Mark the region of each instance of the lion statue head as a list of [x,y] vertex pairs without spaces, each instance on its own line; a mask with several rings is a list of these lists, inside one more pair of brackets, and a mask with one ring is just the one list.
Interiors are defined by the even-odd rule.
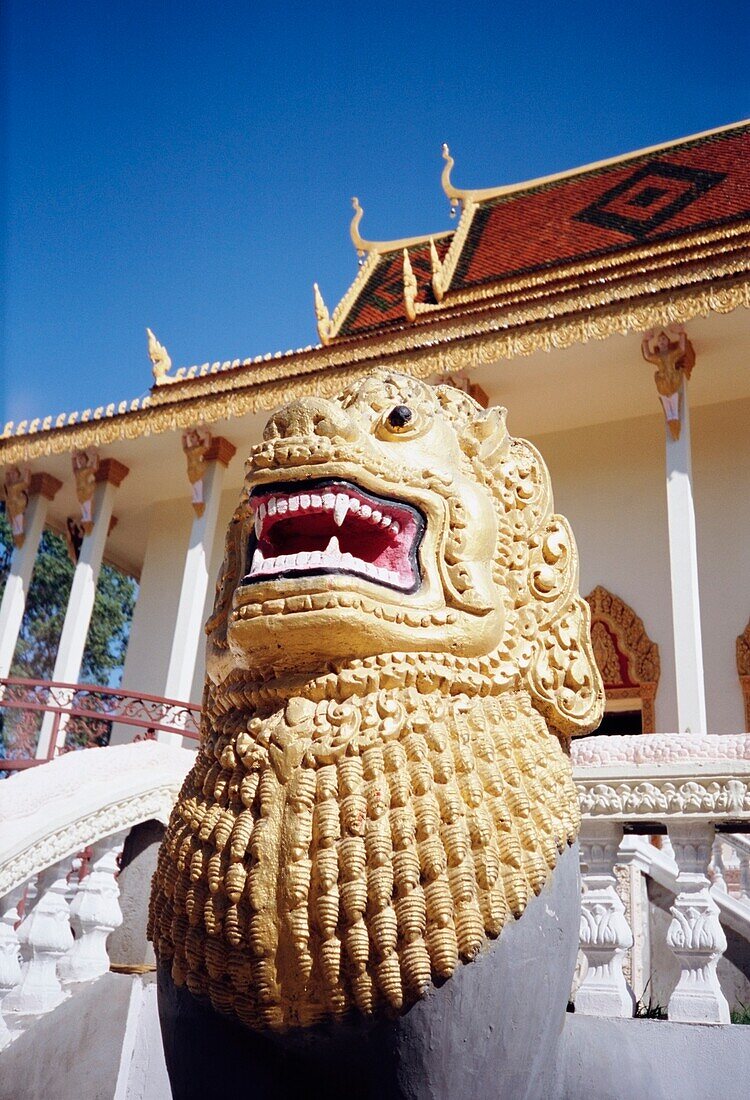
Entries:
[[576,837],[580,814],[564,747],[569,737],[596,728],[604,697],[590,642],[588,607],[578,594],[578,555],[569,525],[553,509],[549,477],[542,458],[528,442],[508,436],[503,409],[484,410],[462,391],[379,369],[331,399],[297,399],[272,416],[249,458],[243,496],[230,524],[213,616],[209,619],[203,742],[171,818],[153,885],[150,930],[160,961],[170,963],[173,979],[255,1029],[304,1026],[357,1009],[364,1013],[405,1011],[429,986],[475,956],[540,891],[562,848]]

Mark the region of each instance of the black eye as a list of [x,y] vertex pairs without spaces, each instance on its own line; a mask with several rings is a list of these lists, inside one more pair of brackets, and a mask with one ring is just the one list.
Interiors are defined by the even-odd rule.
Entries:
[[390,428],[397,432],[406,428],[413,419],[413,414],[411,409],[403,405],[399,405],[392,409],[387,418],[387,423]]

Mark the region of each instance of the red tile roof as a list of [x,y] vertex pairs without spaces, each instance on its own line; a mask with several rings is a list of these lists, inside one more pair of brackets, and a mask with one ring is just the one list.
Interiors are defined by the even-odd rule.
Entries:
[[[450,306],[452,293],[461,290],[463,300],[472,287],[532,273],[556,270],[568,264],[592,262],[623,251],[737,223],[750,218],[750,124],[745,124],[549,181],[482,199],[473,206],[469,192],[463,217],[472,219],[443,305]],[[353,302],[338,332],[339,337],[353,336],[394,322],[405,323],[402,249],[384,252],[366,283]],[[418,302],[434,302],[430,286],[431,270],[428,243],[409,247],[410,260],[420,288]],[[451,242],[450,235],[435,243],[442,261]]]

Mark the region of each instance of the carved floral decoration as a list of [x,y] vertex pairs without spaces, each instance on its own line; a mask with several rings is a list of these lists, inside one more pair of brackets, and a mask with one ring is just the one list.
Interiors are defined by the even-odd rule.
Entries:
[[591,635],[595,658],[603,679],[606,699],[640,699],[642,715],[642,728],[644,733],[655,733],[654,701],[660,675],[660,662],[658,646],[648,637],[642,620],[626,603],[602,586],[598,586],[585,598],[591,609],[592,622]]

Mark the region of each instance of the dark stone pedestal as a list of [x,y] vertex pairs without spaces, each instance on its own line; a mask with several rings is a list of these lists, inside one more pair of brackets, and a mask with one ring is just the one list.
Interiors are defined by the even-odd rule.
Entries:
[[219,1015],[184,989],[176,989],[165,967],[159,971],[159,1009],[167,1063],[174,1100],[196,1100],[210,1096],[229,1096],[250,1100],[288,1100],[318,1096],[334,1100],[553,1100],[561,1094],[558,1052],[577,953],[580,910],[577,845],[563,854],[544,892],[532,900],[521,919],[507,927],[497,941],[398,1019],[369,1022],[361,1020],[277,1034],[253,1032]]

